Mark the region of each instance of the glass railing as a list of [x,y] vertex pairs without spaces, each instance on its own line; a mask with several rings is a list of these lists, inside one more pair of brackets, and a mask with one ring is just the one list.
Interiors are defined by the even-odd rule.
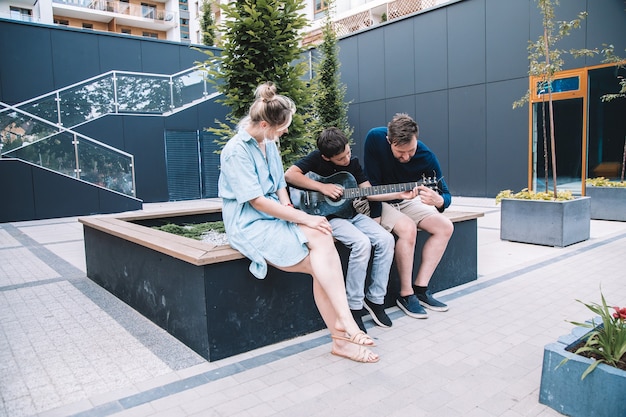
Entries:
[[30,115],[15,107],[0,103],[0,134],[2,141],[0,148],[3,157],[18,158],[63,174],[95,184],[131,196],[135,197],[135,180],[133,156],[80,134],[64,128],[60,128],[35,115]]
[[162,115],[190,105],[199,100],[206,99],[218,94],[213,83],[206,81],[206,70],[198,68],[192,68],[173,75],[150,74],[119,71],[112,71],[102,75],[16,105],[18,109],[37,116],[53,124],[70,128],[109,114],[155,114]]

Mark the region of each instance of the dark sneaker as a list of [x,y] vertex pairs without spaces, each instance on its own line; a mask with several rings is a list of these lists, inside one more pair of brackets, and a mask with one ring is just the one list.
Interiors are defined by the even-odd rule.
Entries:
[[363,309],[359,310],[351,310],[352,315],[360,330],[364,332],[364,333],[368,333],[363,322],[362,317],[363,313]]
[[413,294],[405,297],[401,296],[397,297],[396,303],[400,309],[401,309],[410,317],[423,319],[428,318],[428,314],[420,304],[420,303],[416,296]]
[[429,290],[424,294],[416,294],[420,304],[425,307],[434,311],[444,312],[448,310],[448,306],[445,304],[439,301],[434,298]]
[[392,322],[386,313],[383,304],[376,304],[365,298],[364,303],[364,307],[370,314],[375,323],[379,326],[387,328],[392,326]]

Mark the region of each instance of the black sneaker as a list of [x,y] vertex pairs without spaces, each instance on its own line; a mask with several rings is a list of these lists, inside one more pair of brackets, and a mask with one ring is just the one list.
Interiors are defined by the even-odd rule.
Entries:
[[420,304],[420,303],[416,296],[414,294],[404,297],[398,296],[396,303],[400,309],[402,309],[409,317],[424,319],[428,318],[428,314]]
[[434,298],[428,289],[425,294],[416,294],[420,304],[425,307],[434,311],[444,312],[448,310],[448,306],[445,304],[439,301]]
[[363,310],[364,309],[359,309],[361,310],[351,310],[352,315],[354,319],[360,330],[364,332],[365,333],[367,333],[367,331],[364,324],[362,320]]
[[392,322],[386,313],[383,304],[376,304],[365,298],[364,303],[364,307],[370,314],[375,323],[379,326],[387,328],[392,326]]

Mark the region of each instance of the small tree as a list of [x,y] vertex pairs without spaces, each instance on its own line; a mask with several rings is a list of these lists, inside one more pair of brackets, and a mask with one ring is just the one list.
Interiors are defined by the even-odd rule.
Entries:
[[233,128],[239,120],[246,115],[254,99],[254,92],[258,85],[269,80],[275,83],[279,92],[291,98],[299,109],[294,117],[288,133],[281,138],[280,146],[283,163],[289,165],[312,148],[311,142],[305,133],[306,112],[310,107],[310,93],[303,79],[307,63],[300,61],[303,51],[300,46],[302,38],[302,30],[307,24],[306,17],[299,12],[304,8],[304,4],[299,0],[276,1],[272,0],[240,0],[220,5],[224,18],[219,28],[222,35],[223,51],[219,56],[210,51],[203,51],[210,57],[204,64],[218,91],[225,95],[219,101],[231,109],[226,121],[216,121],[220,127],[207,129],[221,138],[217,141],[224,144],[234,133]]
[[336,127],[342,130],[350,140],[354,129],[349,125],[347,113],[349,104],[345,102],[346,86],[340,83],[340,63],[338,59],[338,50],[337,39],[330,15],[330,11],[334,4],[330,3],[326,11],[324,25],[322,29],[323,41],[319,46],[320,58],[314,64],[315,74],[312,86],[314,91],[312,111],[313,116],[310,130],[314,138],[317,138],[320,132],[327,127]]
[[[559,0],[536,0],[542,16],[542,24],[543,32],[535,42],[529,42],[528,50],[529,66],[529,75],[539,78],[538,84],[530,88],[543,90],[542,99],[544,99],[546,91],[548,96],[548,123],[550,130],[549,134],[545,133],[546,125],[544,118],[544,162],[546,189],[548,189],[548,136],[550,140],[550,154],[552,167],[553,189],[553,199],[557,198],[556,148],[555,143],[555,131],[553,101],[552,94],[554,75],[561,70],[564,63],[562,55],[569,53],[575,56],[590,55],[596,52],[583,49],[566,51],[555,47],[559,41],[570,33],[572,29],[580,27],[580,23],[587,16],[586,12],[579,13],[576,19],[569,21],[555,21],[555,6],[559,4]],[[530,101],[531,92],[529,89],[525,96],[513,103],[513,108],[517,108]],[[544,101],[541,106],[546,106]],[[541,112],[545,116],[545,110]]]
[[202,41],[204,45],[209,46],[215,46],[215,24],[213,14],[213,2],[210,0],[204,0],[202,4],[202,15],[200,24],[202,32]]

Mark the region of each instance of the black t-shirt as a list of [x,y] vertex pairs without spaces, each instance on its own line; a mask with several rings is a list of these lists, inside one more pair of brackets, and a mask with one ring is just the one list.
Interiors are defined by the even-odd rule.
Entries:
[[[342,171],[352,174],[359,185],[368,180],[359,162],[358,158],[352,157],[348,166],[339,166],[322,158],[320,150],[314,150],[294,164],[304,173],[312,172],[323,177],[327,177]],[[381,203],[370,201],[370,205],[371,217],[375,218],[380,216],[382,209]]]

